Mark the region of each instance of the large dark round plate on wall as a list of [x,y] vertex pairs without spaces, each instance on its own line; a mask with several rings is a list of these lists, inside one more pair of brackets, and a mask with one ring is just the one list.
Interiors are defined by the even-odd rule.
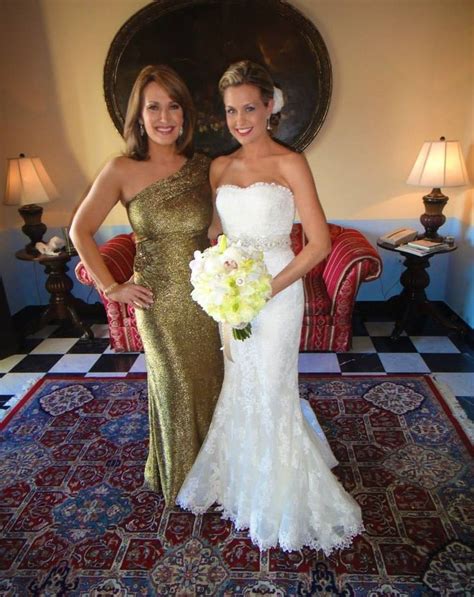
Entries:
[[170,64],[188,84],[196,104],[198,119],[195,142],[197,150],[212,156],[230,152],[237,146],[226,128],[224,111],[217,87],[218,80],[229,64],[238,60],[249,59],[260,63],[267,67],[277,85],[284,91],[285,103],[275,138],[299,152],[310,144],[322,126],[329,108],[332,86],[331,64],[326,46],[315,25],[289,4],[278,0],[158,0],[146,6],[130,18],[117,33],[109,49],[104,70],[104,88],[107,107],[117,129],[122,133],[128,98],[134,81],[141,68],[149,64]]

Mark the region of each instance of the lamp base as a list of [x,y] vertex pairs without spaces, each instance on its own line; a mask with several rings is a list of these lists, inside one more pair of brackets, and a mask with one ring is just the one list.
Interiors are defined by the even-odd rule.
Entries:
[[30,239],[30,243],[25,246],[25,250],[30,254],[34,255],[38,255],[39,253],[35,247],[36,243],[41,241],[47,229],[46,225],[41,222],[42,212],[43,214],[43,208],[36,204],[29,204],[19,208],[19,212],[25,223],[22,227],[23,233]]
[[425,213],[421,215],[420,220],[421,223],[425,229],[425,234],[423,238],[435,241],[442,241],[444,238],[437,233],[439,227],[440,227],[445,223],[446,218],[442,213],[444,207],[448,201],[449,198],[443,194],[439,188],[433,188],[430,194],[423,196],[423,200],[425,208]]

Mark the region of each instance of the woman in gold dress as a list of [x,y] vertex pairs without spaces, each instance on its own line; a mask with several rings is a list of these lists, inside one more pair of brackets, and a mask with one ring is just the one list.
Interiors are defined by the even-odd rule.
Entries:
[[[148,376],[150,443],[144,478],[153,490],[163,492],[166,505],[171,506],[205,438],[222,382],[222,358],[217,327],[191,298],[189,263],[195,250],[202,250],[208,246],[207,232],[212,216],[211,192],[208,181],[209,160],[200,154],[191,154],[195,113],[191,97],[185,84],[171,68],[164,66],[148,66],[141,71],[131,92],[124,129],[127,150],[125,155],[111,160],[101,172],[74,217],[70,234],[82,260],[94,278],[97,286],[109,297],[135,306],[139,331],[144,344]],[[136,239],[137,248],[133,279],[124,284],[117,284],[104,262],[93,237],[109,212],[119,200],[125,205]]]

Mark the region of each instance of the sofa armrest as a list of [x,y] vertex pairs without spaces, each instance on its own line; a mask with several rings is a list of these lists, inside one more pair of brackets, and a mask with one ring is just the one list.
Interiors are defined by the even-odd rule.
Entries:
[[[133,273],[134,256],[136,251],[133,232],[129,234],[121,234],[116,236],[99,246],[99,251],[103,258],[114,279],[119,283],[123,283],[130,279]],[[82,283],[89,286],[94,285],[94,280],[81,260],[76,266],[75,270],[75,274],[78,280]]]
[[333,241],[332,248],[323,272],[323,278],[333,305],[337,303],[337,297],[343,288],[346,301],[349,288],[344,282],[351,277],[350,288],[350,295],[355,296],[361,282],[375,280],[380,276],[382,269],[382,261],[376,250],[358,230],[345,228]]

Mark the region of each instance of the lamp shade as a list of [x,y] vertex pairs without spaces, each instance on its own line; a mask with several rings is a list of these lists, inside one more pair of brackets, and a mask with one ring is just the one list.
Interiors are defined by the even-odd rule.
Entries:
[[20,157],[8,159],[8,164],[6,185],[6,189],[3,203],[7,205],[28,205],[48,202],[58,198],[58,192],[47,173],[40,159],[36,157],[31,158],[20,155]]
[[428,141],[424,143],[420,151],[406,183],[412,185],[436,188],[462,186],[468,184],[468,177],[465,164],[459,141],[446,141],[443,136],[440,141]]

